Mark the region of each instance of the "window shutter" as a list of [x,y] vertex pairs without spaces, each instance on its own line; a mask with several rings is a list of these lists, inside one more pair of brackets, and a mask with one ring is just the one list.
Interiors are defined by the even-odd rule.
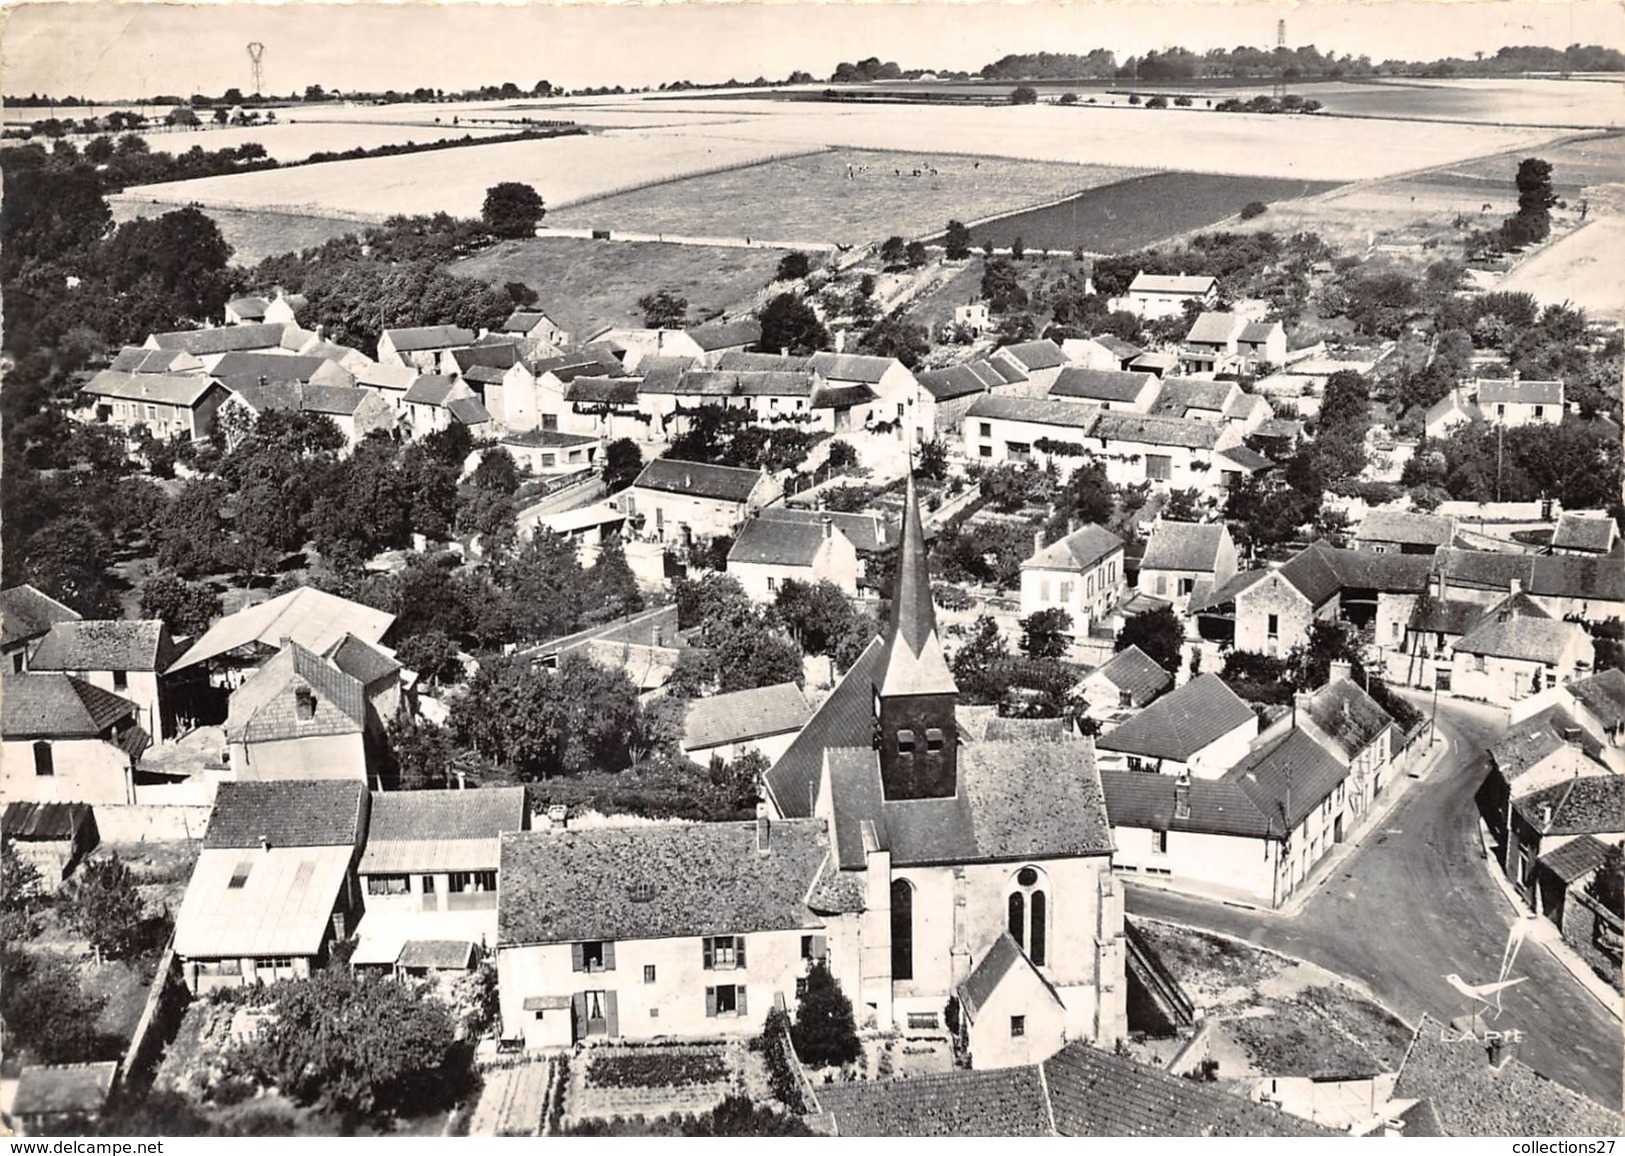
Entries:
[[586,1026],[586,994],[578,992],[572,995],[572,1005],[573,1017],[572,1022],[574,1038],[579,1039],[585,1034]]
[[603,957],[603,968],[606,972],[615,970],[615,951],[613,942],[605,942],[602,947]]
[[743,969],[746,965],[746,950],[745,939],[743,936],[735,937],[736,966]]
[[572,971],[577,972],[586,971],[585,966],[583,952],[583,944],[579,942],[571,943]]
[[708,986],[705,990],[706,1007],[705,1012],[706,1016],[714,1018],[717,1013],[716,1007],[717,1003],[716,998],[716,987]]
[[738,1015],[743,1016],[747,1014],[747,989],[745,985],[741,984],[736,987],[736,1007]]
[[703,968],[711,971],[714,967],[714,959],[712,941],[709,937],[702,940]]
[[618,1003],[616,991],[610,990],[605,993],[604,999],[607,1036],[613,1038],[619,1036],[618,1021]]
[[817,959],[824,959],[827,955],[827,937],[815,934],[812,938],[812,958]]

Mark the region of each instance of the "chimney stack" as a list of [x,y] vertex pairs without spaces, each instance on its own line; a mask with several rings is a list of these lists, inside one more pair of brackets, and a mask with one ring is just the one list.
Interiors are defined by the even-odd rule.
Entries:
[[1553,807],[1549,802],[1541,804],[1541,826],[1542,834],[1549,830],[1552,824],[1553,814]]
[[821,517],[822,537],[826,540],[831,539],[833,534],[833,519],[826,513]]
[[1340,659],[1329,662],[1329,681],[1340,678],[1352,679],[1352,665],[1349,661]]
[[547,812],[550,830],[567,830],[568,807],[562,804],[550,805]]
[[1521,578],[1517,577],[1512,577],[1509,582],[1509,590],[1510,594],[1515,595],[1520,594],[1523,590],[1523,582]]
[[845,328],[836,330],[833,340],[833,348],[835,353],[839,354],[844,352],[847,334]]
[[1076,516],[1068,518],[1068,535],[1075,534],[1082,528],[1079,520]]
[[1033,551],[1035,555],[1043,551],[1045,547],[1044,532],[1042,528],[1034,531],[1033,540]]
[[1188,771],[1182,771],[1175,782],[1174,793],[1175,819],[1189,820],[1191,814],[1190,801],[1190,777]]
[[1485,1046],[1489,1065],[1492,1070],[1500,1072],[1508,1062],[1515,1059],[1518,1051],[1517,1038],[1514,1033],[1490,1030],[1484,1033],[1486,1038]]
[[259,842],[263,853],[270,851],[271,845],[268,836],[262,834],[259,838]]
[[768,811],[768,807],[765,801],[758,801],[756,808],[756,848],[759,853],[767,853],[770,848],[770,830],[771,826]]

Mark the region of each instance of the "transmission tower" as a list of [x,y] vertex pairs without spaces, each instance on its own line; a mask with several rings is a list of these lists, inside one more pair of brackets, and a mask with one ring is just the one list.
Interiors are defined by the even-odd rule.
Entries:
[[263,58],[265,50],[264,44],[260,42],[249,42],[246,47],[251,62],[253,91],[256,97],[262,96],[263,76]]
[[[1286,93],[1285,65],[1277,58],[1273,96],[1276,100],[1280,100]],[[1277,57],[1286,47],[1286,19],[1279,19],[1277,34]]]

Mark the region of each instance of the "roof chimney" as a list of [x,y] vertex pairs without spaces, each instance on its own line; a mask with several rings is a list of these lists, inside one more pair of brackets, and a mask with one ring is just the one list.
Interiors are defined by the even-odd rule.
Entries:
[[1338,678],[1352,679],[1352,663],[1346,660],[1332,660],[1329,664],[1329,680],[1334,680]]
[[1068,518],[1068,535],[1075,534],[1080,530],[1081,526],[1080,520],[1074,516]]
[[1034,531],[1033,538],[1033,551],[1035,555],[1043,551],[1046,544],[1044,530],[1040,528]]
[[567,826],[568,810],[567,806],[562,804],[554,804],[548,807],[547,813],[550,830],[565,830]]
[[1520,594],[1523,590],[1523,580],[1518,577],[1514,577],[1509,580],[1509,588],[1510,594],[1515,595]]
[[1553,805],[1548,802],[1541,805],[1541,827],[1542,833],[1549,831],[1552,825],[1553,813]]
[[756,848],[759,853],[767,853],[770,848],[770,831],[771,825],[768,813],[768,807],[765,801],[758,801],[756,808]]
[[268,852],[271,848],[269,837],[263,834],[258,837],[262,852]]
[[1176,780],[1174,788],[1174,818],[1187,820],[1191,817],[1190,798],[1190,777],[1188,771],[1182,771]]
[[781,346],[780,351],[780,356],[784,358],[789,358],[789,351],[787,346]]
[[1508,1062],[1515,1059],[1518,1052],[1516,1032],[1485,1031],[1485,1045],[1488,1062],[1491,1069],[1499,1073]]
[[827,540],[832,538],[833,530],[833,519],[826,513],[821,517],[822,537]]

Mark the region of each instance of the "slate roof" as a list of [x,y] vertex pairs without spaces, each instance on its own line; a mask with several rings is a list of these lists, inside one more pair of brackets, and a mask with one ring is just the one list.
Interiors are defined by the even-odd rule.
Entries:
[[1032,341],[1018,343],[1002,347],[1002,352],[1014,359],[1027,371],[1040,371],[1059,367],[1065,364],[1065,357],[1059,346],[1051,340],[1046,338]]
[[446,403],[446,407],[453,417],[466,426],[472,426],[490,422],[493,417],[477,397],[463,397],[453,399]]
[[1427,588],[1434,564],[1432,556],[1348,550],[1329,546],[1317,542],[1307,547],[1280,567],[1280,574],[1317,606],[1347,587],[1401,593],[1419,593]]
[[311,587],[303,587],[247,608],[216,622],[186,651],[170,670],[182,669],[252,643],[276,647],[286,638],[320,654],[349,632],[366,642],[378,642],[393,623],[396,616]]
[[1608,849],[1608,845],[1588,834],[1571,840],[1555,849],[1540,856],[1539,863],[1568,885],[1596,870],[1604,862]]
[[753,317],[722,324],[709,324],[686,330],[687,336],[703,350],[708,352],[757,343],[761,338],[762,332],[760,322]]
[[1458,636],[1463,635],[1484,616],[1485,608],[1481,603],[1430,598],[1425,601],[1418,600],[1410,624],[1411,628],[1419,631]]
[[1203,294],[1217,285],[1214,277],[1199,275],[1168,275],[1142,272],[1137,273],[1130,285],[1129,292]]
[[685,750],[699,750],[798,730],[806,724],[812,712],[800,688],[793,683],[784,683],[697,699],[690,703],[685,723],[682,744]]
[[775,353],[763,353],[731,350],[722,354],[717,363],[719,369],[732,372],[803,372],[809,369],[811,358],[806,356],[787,356]]
[[891,515],[832,511],[773,505],[759,511],[758,520],[769,521],[796,522],[819,526],[823,517],[829,517],[833,523],[852,543],[859,552],[875,552],[895,547],[900,541],[900,525]]
[[1305,707],[1306,712],[1317,728],[1337,745],[1347,758],[1353,758],[1377,740],[1395,721],[1364,689],[1347,677],[1338,677],[1314,692]]
[[917,373],[916,380],[938,403],[965,396],[986,392],[990,384],[969,365],[957,365],[941,369]]
[[404,400],[409,403],[436,405],[444,405],[458,382],[455,378],[445,374],[432,373],[420,375],[405,392]]
[[99,1062],[56,1065],[26,1066],[20,1070],[10,1114],[22,1118],[62,1115],[90,1115],[100,1112],[106,1103],[119,1067],[117,1060]]
[[305,847],[354,847],[361,824],[366,788],[360,781],[336,780],[226,781],[219,783],[203,845],[205,849],[261,849],[262,836],[274,848]]
[[1113,334],[1098,334],[1090,339],[1120,359],[1136,357],[1144,352],[1141,348]]
[[1456,652],[1505,658],[1556,665],[1570,652],[1576,639],[1584,636],[1584,629],[1579,624],[1556,620],[1514,617],[1504,621],[1487,614],[1483,620],[1454,644]]
[[1236,445],[1215,451],[1221,458],[1250,471],[1266,470],[1274,464],[1272,460],[1245,445]]
[[149,339],[161,350],[182,351],[198,356],[280,347],[285,327],[282,323],[259,323],[152,334]]
[[1221,545],[1229,536],[1224,523],[1193,523],[1162,521],[1156,524],[1148,541],[1140,566],[1141,571],[1156,570],[1213,572],[1218,564],[1218,557]]
[[402,353],[444,349],[472,344],[478,336],[475,331],[449,325],[429,326],[385,329],[384,333],[397,353]]
[[819,352],[812,355],[809,360],[809,367],[826,380],[833,382],[854,382],[870,385],[878,384],[886,373],[899,363],[893,358],[854,354]]
[[1173,417],[1150,416],[1117,411],[1104,411],[1099,413],[1090,434],[1104,440],[1117,440],[1157,446],[1176,446],[1194,449],[1213,449],[1226,428],[1220,423]]
[[183,373],[190,371],[203,371],[202,363],[194,356],[182,350],[153,350],[137,346],[124,346],[108,365],[111,370],[122,373],[142,373],[146,374]]
[[1215,674],[1204,673],[1156,701],[1123,723],[1102,734],[1096,741],[1098,748],[1136,755],[1184,762],[1208,745],[1256,717],[1250,707]]
[[727,502],[744,503],[764,476],[762,471],[665,458],[655,458],[644,467],[633,485],[638,488],[694,495]]
[[871,742],[874,718],[872,701],[873,687],[878,679],[885,650],[883,641],[878,637],[871,641],[763,779],[778,812],[790,818],[804,818],[812,815],[813,797],[821,776],[826,749],[860,747]]
[[701,936],[819,926],[804,900],[829,849],[821,821],[803,820],[770,823],[768,851],[760,852],[755,821],[507,833],[502,836],[497,941],[501,945]]
[[1225,604],[1233,602],[1236,596],[1267,577],[1272,571],[1264,569],[1238,571],[1217,588],[1204,595],[1194,590],[1187,608],[1189,613],[1216,611]]
[[164,623],[158,620],[90,620],[62,622],[53,625],[28,662],[31,671],[165,671],[177,652]]
[[1051,397],[1079,398],[1090,401],[1131,402],[1137,399],[1148,384],[1156,382],[1152,374],[1100,370],[1076,367],[1063,368],[1048,392]]
[[1262,811],[1251,795],[1227,776],[1216,780],[1191,777],[1187,787],[1190,814],[1182,817],[1177,812],[1176,797],[1180,784],[1174,775],[1108,769],[1099,771],[1108,813],[1112,826],[1163,831],[1173,830],[1245,838],[1282,838],[1283,830],[1278,817],[1274,821]]
[[1562,405],[1564,393],[1562,380],[1550,380],[1482,378],[1477,380],[1478,400],[1480,406],[1501,403]]
[[499,837],[505,832],[525,830],[529,825],[524,787],[468,790],[398,791],[373,793],[365,848],[356,871],[363,874],[490,870],[499,868]]
[[1274,819],[1288,830],[1294,828],[1347,778],[1349,769],[1303,730],[1294,727],[1282,737],[1260,744],[1222,778],[1242,790],[1266,819]]
[[501,327],[502,332],[517,333],[527,333],[541,323],[550,320],[544,312],[537,310],[516,310],[505,321]]
[[1075,571],[1081,573],[1090,569],[1114,552],[1122,549],[1124,544],[1121,538],[1100,526],[1091,523],[1063,537],[1021,563],[1023,569],[1043,569]]
[[837,1135],[855,1137],[1023,1137],[1052,1135],[1044,1087],[1037,1067],[1018,1067],[987,1071],[959,1070],[898,1080],[821,1084],[816,1089],[821,1106],[834,1117]]
[[1117,653],[1088,677],[1102,677],[1120,690],[1130,692],[1136,699],[1162,691],[1172,683],[1172,676],[1157,664],[1135,644]]
[[[297,643],[290,643],[246,679],[231,695],[224,730],[228,742],[252,743],[362,733],[366,723],[366,702],[363,684]],[[300,689],[309,689],[316,698],[313,718],[299,719],[295,697]]]
[[1025,967],[1038,974],[1007,930],[999,936],[987,950],[980,961],[957,989],[962,1009],[974,1023],[977,1014],[1012,968]]
[[1445,1133],[1456,1136],[1615,1136],[1621,1131],[1620,1115],[1544,1077],[1515,1058],[1507,1060],[1498,1071],[1489,1066],[1483,1047],[1444,1042],[1444,1025],[1424,1014],[1393,1089],[1394,1098],[1431,1101]]
[[135,718],[138,708],[135,703],[69,674],[53,672],[13,673],[7,671],[0,678],[0,734],[7,738],[95,738],[122,720]]
[[1470,420],[1481,420],[1483,416],[1482,412],[1474,401],[1463,397],[1453,390],[1441,398],[1427,409],[1425,416],[1425,427],[1430,426],[1453,414],[1459,414]]
[[591,376],[576,376],[569,382],[565,392],[565,399],[574,403],[590,404],[629,405],[636,403],[639,385],[638,379],[621,377]]
[[1174,377],[1164,380],[1162,389],[1152,413],[1161,415],[1184,418],[1190,408],[1218,413],[1222,412],[1237,387],[1233,382]]
[[1253,436],[1260,438],[1282,438],[1297,439],[1303,435],[1303,423],[1299,420],[1276,418],[1266,418],[1253,430]]
[[1232,335],[1237,332],[1239,319],[1234,313],[1222,312],[1204,311],[1197,318],[1187,334],[1186,341],[1193,343],[1227,345]]
[[1560,516],[1550,544],[1555,549],[1578,550],[1601,554],[1610,553],[1619,530],[1613,520],[1605,515],[1583,515],[1576,512],[1564,512]]
[[1238,343],[1261,344],[1266,343],[1275,332],[1282,329],[1280,322],[1251,321],[1246,324],[1238,336]]
[[494,369],[504,371],[524,363],[523,348],[518,342],[504,341],[473,345],[447,351],[452,362],[463,373],[478,368]]
[[1454,519],[1430,514],[1407,511],[1373,509],[1366,514],[1357,531],[1356,540],[1363,542],[1390,542],[1438,547],[1449,545],[1455,530]]
[[989,394],[976,398],[967,411],[967,417],[1010,420],[1077,429],[1086,433],[1094,427],[1098,418],[1105,416],[1095,407],[1080,403],[1039,398],[1008,397]]
[[[1583,776],[1537,790],[1512,800],[1512,808],[1533,828],[1545,835],[1616,834],[1625,831],[1625,775],[1607,773]],[[1546,806],[1552,807],[1549,827],[1542,822]]]
[[94,832],[93,811],[89,804],[77,802],[29,802],[15,801],[7,803],[0,817],[0,834],[7,840],[16,839],[28,842],[70,841],[76,839],[82,828],[89,822]]
[[190,407],[197,405],[210,390],[223,388],[209,376],[198,374],[121,373],[110,369],[99,372],[81,388],[81,393],[94,397],[108,397],[131,401]]
[[823,527],[815,523],[751,519],[741,526],[727,559],[729,564],[761,564],[800,567],[810,567],[824,542]]
[[1625,726],[1625,672],[1614,667],[1568,684],[1568,692],[1607,728],[1616,729]]
[[231,385],[236,379],[245,379],[251,383],[263,376],[269,381],[305,381],[329,362],[325,358],[247,351],[237,351],[226,354],[216,363],[211,375]]
[[1335,1134],[1314,1124],[1217,1088],[1175,1076],[1166,1071],[1078,1043],[1071,1043],[1041,1065],[1058,1134],[1070,1136],[1322,1136]]
[[1561,597],[1625,602],[1625,567],[1616,559],[1566,555],[1536,556],[1446,548],[1438,552],[1449,582],[1471,587],[1508,590],[1512,579],[1520,579],[1526,592],[1538,597]]
[[376,647],[347,632],[325,652],[324,656],[344,673],[359,681],[364,687],[403,670],[402,664]]
[[1577,725],[1571,715],[1560,705],[1553,705],[1513,725],[1487,748],[1494,767],[1504,781],[1510,784],[1526,772],[1567,747],[1565,734],[1573,733],[1585,752],[1600,757],[1601,747],[1591,735]]
[[1029,380],[1027,373],[1019,366],[1008,360],[994,357],[980,360],[970,363],[974,369],[985,376],[991,375],[990,384],[1013,384]]
[[354,375],[357,385],[393,390],[407,390],[417,379],[420,373],[415,367],[389,364],[373,363],[358,369]]
[[46,595],[30,585],[23,584],[0,590],[0,645],[8,646],[46,634],[55,623],[81,621],[81,615],[69,607]]
[[697,359],[686,356],[656,355],[642,358],[637,364],[637,375],[642,381],[637,387],[638,393],[680,393],[678,385],[685,375],[698,364]]
[[937,634],[924,534],[914,479],[911,473],[906,482],[901,543],[897,555],[890,620],[885,635],[886,652],[876,686],[878,695],[956,694],[957,688]]

